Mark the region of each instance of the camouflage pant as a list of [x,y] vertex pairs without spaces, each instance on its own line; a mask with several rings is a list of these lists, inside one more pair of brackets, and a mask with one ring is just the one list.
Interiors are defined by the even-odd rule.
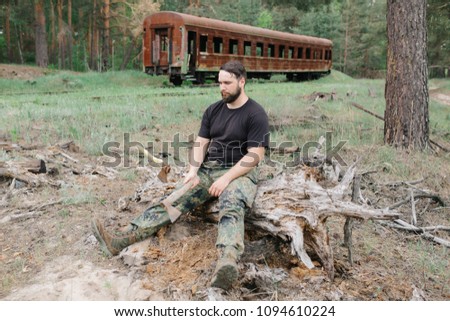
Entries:
[[[218,236],[216,243],[217,247],[231,246],[237,249],[238,256],[242,254],[244,249],[244,217],[247,210],[251,208],[256,195],[257,181],[257,169],[255,168],[245,175],[238,178],[232,181],[218,198],[219,213]],[[194,209],[207,201],[215,199],[207,192],[212,183],[228,171],[229,169],[220,167],[213,163],[206,163],[200,169],[198,173],[200,180],[200,184],[187,192],[172,205],[184,214]],[[133,224],[143,228],[154,227],[156,223],[161,227],[170,223],[170,219],[163,205],[158,204],[149,208],[141,215],[132,221]]]

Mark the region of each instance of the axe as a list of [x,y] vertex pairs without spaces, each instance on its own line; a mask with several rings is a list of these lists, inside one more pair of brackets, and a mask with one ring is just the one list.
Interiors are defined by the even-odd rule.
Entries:
[[140,145],[135,146],[137,147],[139,151],[139,155],[143,155],[148,157],[149,160],[153,162],[158,164],[163,163],[163,160],[158,158],[157,158],[151,154],[144,148]]
[[182,213],[175,207],[172,204],[185,194],[192,186],[194,182],[190,181],[182,186],[182,187],[176,190],[165,199],[161,202],[165,208],[169,215],[170,219],[172,223],[176,221]]

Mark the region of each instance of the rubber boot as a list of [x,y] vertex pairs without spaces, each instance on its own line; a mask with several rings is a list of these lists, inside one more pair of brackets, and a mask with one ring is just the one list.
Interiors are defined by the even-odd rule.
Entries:
[[226,247],[219,250],[219,259],[217,263],[215,271],[212,278],[211,285],[213,287],[221,288],[225,290],[229,290],[238,277],[237,254],[237,250],[233,247]]
[[120,253],[120,251],[132,244],[143,240],[155,234],[161,227],[170,223],[170,219],[167,214],[163,214],[154,223],[154,224],[144,228],[132,224],[128,225],[125,231],[118,233],[114,235],[108,232],[98,218],[94,218],[91,223],[92,229],[95,236],[98,241],[102,251],[108,256],[114,256]]

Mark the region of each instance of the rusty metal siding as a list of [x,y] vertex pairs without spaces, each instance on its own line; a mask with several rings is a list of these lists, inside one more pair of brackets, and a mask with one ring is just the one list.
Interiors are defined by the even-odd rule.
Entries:
[[[197,36],[196,71],[217,71],[222,64],[232,59],[237,59],[243,62],[249,72],[265,72],[328,71],[331,67],[331,60],[317,59],[297,59],[297,51],[300,46],[305,56],[306,48],[311,48],[311,58],[314,58],[314,52],[319,50],[323,59],[325,55],[325,50],[332,50],[332,42],[327,39],[291,34],[244,25],[172,12],[160,12],[146,18],[144,22],[144,65],[152,67],[151,50],[151,40],[154,36],[152,32],[156,28],[170,28],[172,47],[170,61],[172,61],[172,67],[181,67],[187,59],[187,39],[188,31],[195,31]],[[294,48],[293,59],[278,58],[278,46],[282,44],[285,48],[285,56],[286,58],[290,47]],[[222,53],[213,53],[213,37],[223,38]],[[235,39],[239,41],[238,54],[229,54],[229,39]],[[207,52],[199,52],[200,35],[208,35]],[[252,43],[252,56],[244,56],[244,40]],[[256,57],[255,52],[257,42],[264,43],[263,57]],[[268,49],[268,44],[275,44],[275,58],[267,57]],[[183,34],[182,27],[185,30]]]

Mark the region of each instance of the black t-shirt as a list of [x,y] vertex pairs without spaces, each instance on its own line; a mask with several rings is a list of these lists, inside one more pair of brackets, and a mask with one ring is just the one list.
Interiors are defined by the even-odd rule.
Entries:
[[219,101],[209,106],[204,113],[202,120],[201,126],[198,136],[212,140],[211,141],[204,161],[217,161],[222,165],[227,167],[232,166],[238,162],[247,152],[247,148],[254,147],[268,147],[269,143],[269,132],[268,117],[262,106],[250,98],[242,107],[235,109],[230,109],[224,101]]

